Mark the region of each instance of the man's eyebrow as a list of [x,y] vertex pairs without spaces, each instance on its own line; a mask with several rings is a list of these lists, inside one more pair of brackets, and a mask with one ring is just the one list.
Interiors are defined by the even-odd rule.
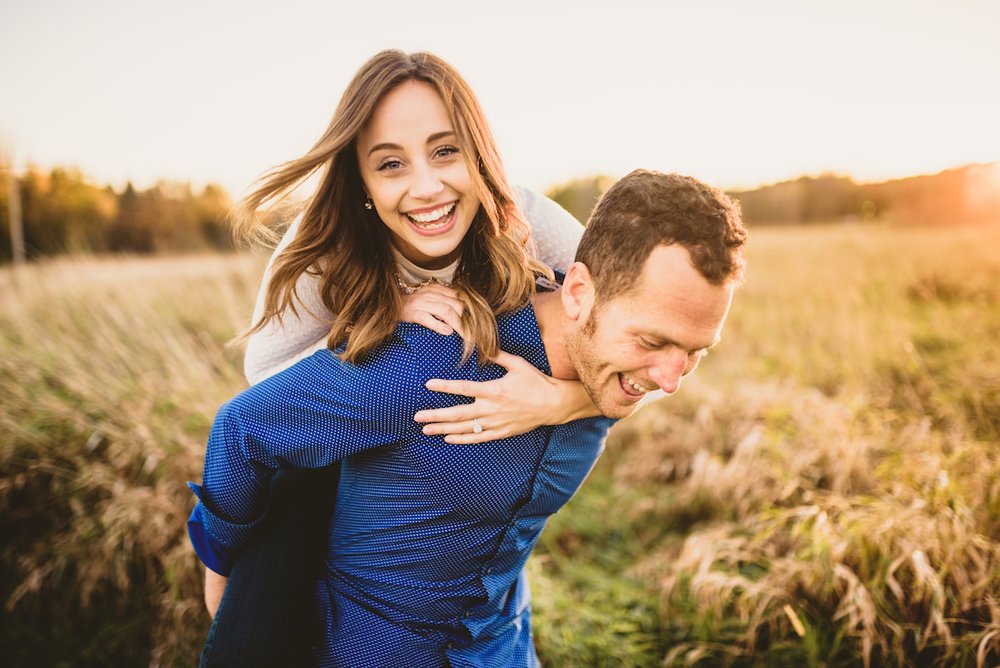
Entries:
[[[380,150],[402,150],[402,145],[387,142],[374,145],[369,149],[368,153],[369,157],[373,153]],[[443,138],[455,135],[455,131],[450,130],[437,132],[430,135],[427,139],[426,143],[430,144]]]

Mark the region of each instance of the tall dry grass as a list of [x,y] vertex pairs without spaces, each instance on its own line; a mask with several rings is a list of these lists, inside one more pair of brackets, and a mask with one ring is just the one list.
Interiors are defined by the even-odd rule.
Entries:
[[244,385],[236,356],[224,353],[223,344],[247,319],[247,308],[261,268],[260,259],[236,256],[206,256],[177,259],[64,260],[31,266],[16,274],[8,268],[0,273],[0,516],[3,610],[0,644],[5,665],[52,665],[69,660],[74,665],[190,665],[209,622],[200,603],[196,561],[184,535],[184,522],[191,503],[183,482],[199,478],[206,432],[217,406]]
[[[737,299],[723,342],[681,392],[615,427],[607,452],[576,499],[553,519],[530,566],[538,651],[547,666],[739,665],[928,666],[996,665],[1000,660],[1000,453],[1000,253],[1000,228],[898,230],[870,227],[753,230],[748,283]],[[0,559],[0,651],[6,665],[191,665],[209,623],[200,603],[199,569],[183,527],[193,499],[182,483],[199,476],[205,436],[216,407],[244,386],[236,354],[224,353],[222,344],[245,323],[263,261],[245,255],[161,260],[63,261],[30,267],[18,276],[0,270]]]
[[[607,495],[617,499],[632,528],[625,540],[641,546],[615,564],[618,574],[659,593],[653,655],[667,665],[756,665],[979,666],[1000,664],[1000,449],[1000,260],[998,227],[949,230],[833,227],[753,231],[748,284],[737,300],[721,346],[677,395],[618,426],[611,450],[594,475],[609,479]],[[558,666],[567,654],[558,639],[549,654]],[[654,665],[645,657],[634,664]]]

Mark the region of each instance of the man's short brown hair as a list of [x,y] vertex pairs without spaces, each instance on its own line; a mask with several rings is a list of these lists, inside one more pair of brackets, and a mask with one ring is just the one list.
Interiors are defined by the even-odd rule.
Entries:
[[688,250],[694,266],[709,283],[719,285],[742,280],[744,269],[742,250],[747,238],[738,203],[723,193],[691,177],[636,169],[618,181],[602,196],[591,216],[576,254],[576,260],[587,266],[593,278],[598,299],[607,300],[631,288],[653,249],[660,245],[677,243]]

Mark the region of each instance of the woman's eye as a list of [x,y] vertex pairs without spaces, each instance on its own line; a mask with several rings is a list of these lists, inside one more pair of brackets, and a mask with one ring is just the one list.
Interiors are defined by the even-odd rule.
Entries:
[[435,156],[444,158],[458,153],[459,151],[458,147],[448,146],[444,146],[438,148],[435,152]]
[[393,171],[399,169],[402,165],[401,161],[397,160],[386,160],[378,165],[375,171]]

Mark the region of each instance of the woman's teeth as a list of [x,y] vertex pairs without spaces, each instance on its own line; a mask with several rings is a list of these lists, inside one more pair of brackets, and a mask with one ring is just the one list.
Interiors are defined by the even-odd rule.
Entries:
[[447,219],[457,204],[453,202],[430,211],[422,213],[409,213],[405,214],[412,222],[419,225],[423,228],[432,229],[443,226],[447,223]]

